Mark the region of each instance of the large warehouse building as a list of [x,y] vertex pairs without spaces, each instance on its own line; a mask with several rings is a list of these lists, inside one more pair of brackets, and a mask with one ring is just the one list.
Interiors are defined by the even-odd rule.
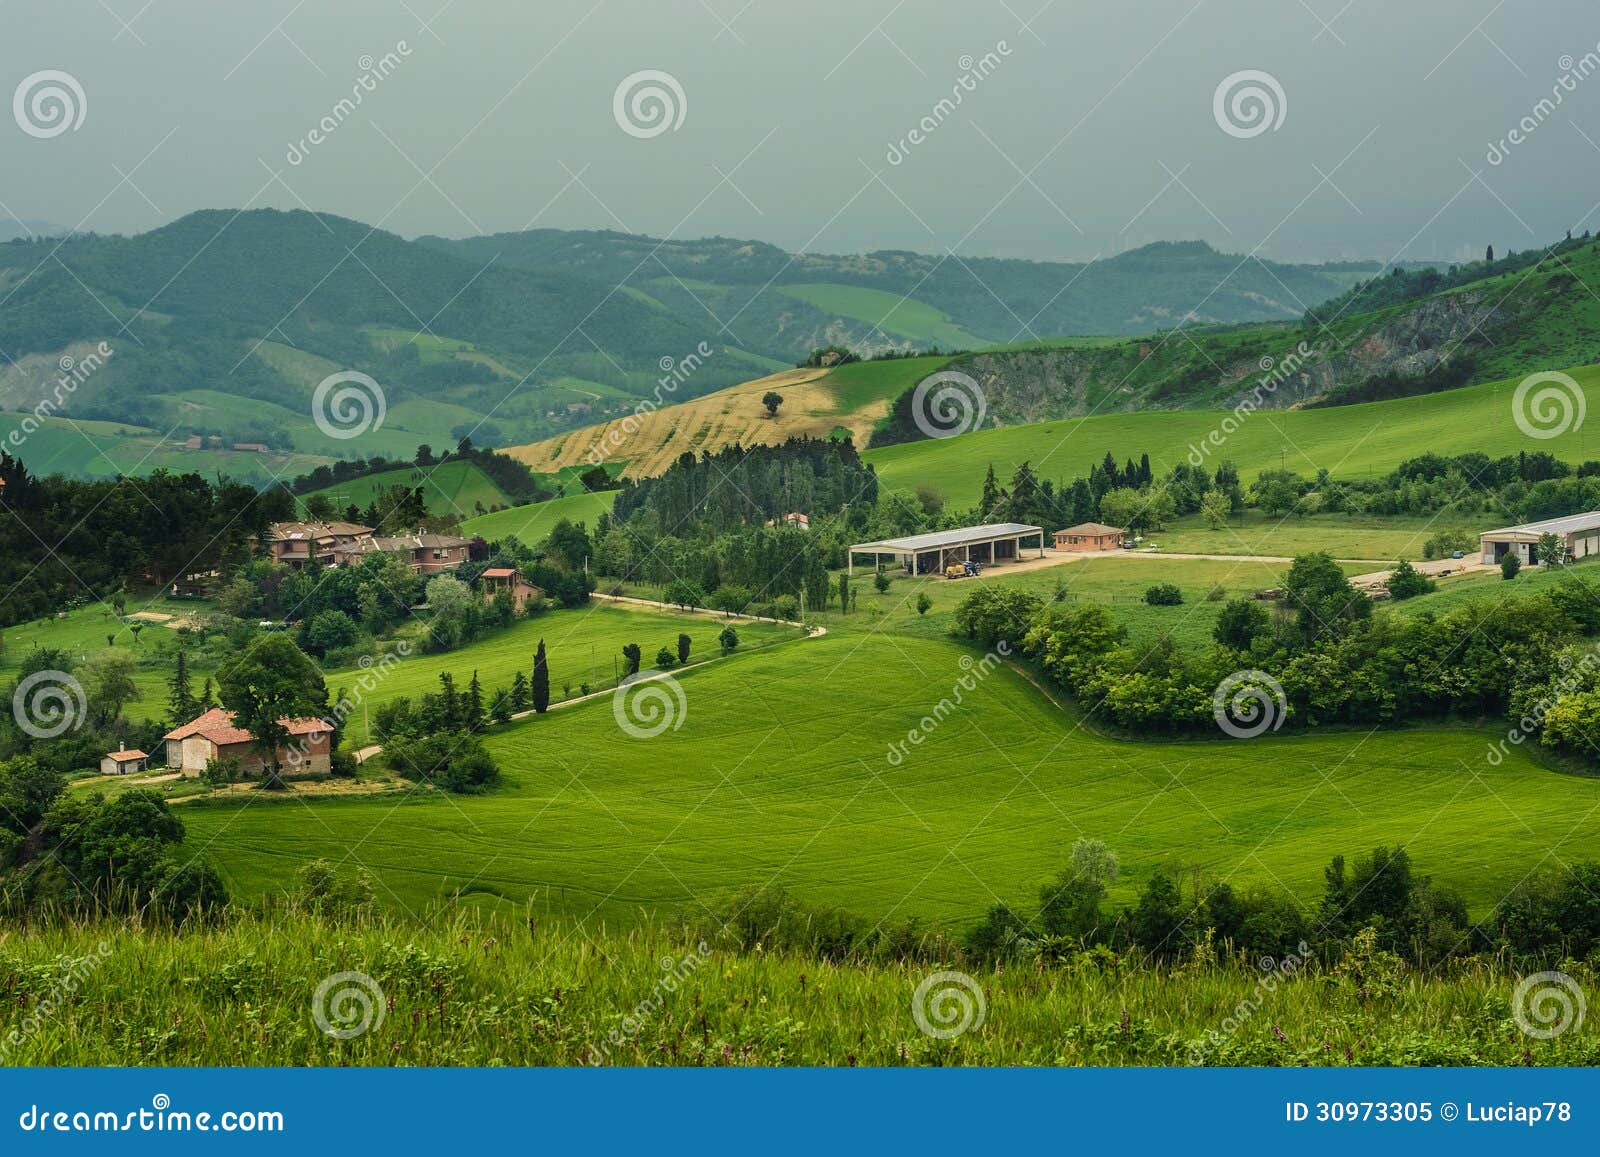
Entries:
[[1015,523],[997,523],[883,540],[855,545],[850,548],[849,568],[852,575],[855,555],[872,555],[874,567],[887,555],[895,558],[899,566],[917,574],[942,573],[947,565],[969,561],[987,564],[1018,560],[1024,549],[1037,549],[1041,557],[1044,549],[1044,532],[1041,527]]
[[1565,542],[1567,559],[1577,559],[1600,554],[1600,511],[1545,520],[1488,531],[1480,535],[1482,563],[1496,565],[1506,553],[1515,553],[1524,565],[1538,565],[1542,560],[1538,558],[1537,546],[1539,538],[1545,534],[1556,534]]

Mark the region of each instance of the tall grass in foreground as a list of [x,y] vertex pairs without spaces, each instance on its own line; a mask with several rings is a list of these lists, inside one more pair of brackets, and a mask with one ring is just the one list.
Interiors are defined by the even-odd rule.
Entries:
[[[1510,1005],[1519,976],[1479,962],[1442,977],[1420,977],[1380,954],[1351,955],[1332,967],[1277,974],[1269,992],[1257,963],[1204,962],[1165,972],[1142,971],[1101,951],[1062,965],[990,966],[913,963],[836,964],[784,953],[726,950],[679,931],[645,929],[618,936],[457,911],[426,927],[376,917],[344,922],[285,909],[182,930],[105,921],[0,930],[0,1060],[13,1065],[777,1065],[1600,1064],[1600,1033],[1587,1023],[1542,1041],[1519,1032]],[[984,1002],[981,1025],[969,990],[970,1028],[949,1040],[921,1031],[912,1010],[918,988],[931,974],[952,967],[968,970]],[[936,992],[923,1003],[924,1017],[936,1030],[961,1023],[960,999]],[[1581,987],[1596,992],[1593,969],[1570,966]]]

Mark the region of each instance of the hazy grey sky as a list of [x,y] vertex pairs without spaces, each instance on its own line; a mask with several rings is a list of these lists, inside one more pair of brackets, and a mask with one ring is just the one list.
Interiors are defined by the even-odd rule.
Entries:
[[[62,132],[26,99],[55,80],[35,79],[17,116],[0,117],[0,214],[108,231],[142,231],[200,207],[308,206],[376,223],[407,236],[548,227],[609,228],[682,237],[731,234],[832,253],[881,248],[1081,259],[1157,239],[1201,237],[1224,249],[1285,258],[1456,256],[1521,247],[1600,222],[1600,73],[1579,77],[1600,42],[1600,9],[1590,0],[1125,0],[526,0],[0,0],[0,95],[46,69],[68,73],[83,91],[83,124]],[[1225,133],[1213,112],[1218,84],[1244,69],[1267,72],[1283,90],[1283,123],[1254,136]],[[613,115],[618,83],[643,69],[668,73],[683,90],[682,124],[653,136],[630,135]],[[335,110],[387,52],[397,63],[351,109]],[[1536,127],[1495,165],[1488,152],[1525,118]],[[293,164],[288,155],[327,116],[337,127]],[[935,126],[919,144],[907,136],[925,117]],[[1560,89],[1560,105],[1535,109]],[[936,108],[959,89],[959,106]]]

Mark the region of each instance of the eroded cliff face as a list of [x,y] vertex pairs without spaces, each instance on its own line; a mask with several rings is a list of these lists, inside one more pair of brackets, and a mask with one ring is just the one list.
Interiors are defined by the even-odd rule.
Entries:
[[1218,363],[1214,347],[1197,357],[1188,337],[1174,332],[1159,340],[1094,347],[982,353],[963,358],[954,366],[974,377],[984,390],[990,420],[1008,425],[1118,411],[1226,407],[1270,378],[1276,386],[1262,394],[1262,408],[1284,409],[1318,400],[1336,388],[1356,385],[1384,373],[1417,378],[1491,337],[1533,307],[1526,299],[1515,306],[1479,291],[1432,299],[1395,312],[1363,333],[1291,327],[1249,343],[1249,354]]

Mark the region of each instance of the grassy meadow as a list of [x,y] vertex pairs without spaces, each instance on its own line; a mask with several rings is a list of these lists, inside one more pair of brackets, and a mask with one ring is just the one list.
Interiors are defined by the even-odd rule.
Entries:
[[[1401,973],[1375,991],[1373,970],[1342,959],[1283,980],[1264,997],[1250,963],[1225,962],[1176,976],[1127,969],[1124,962],[1061,969],[972,970],[984,1006],[952,1040],[933,1039],[917,1027],[918,987],[946,965],[932,948],[923,962],[839,964],[731,945],[709,918],[704,931],[657,925],[599,937],[525,913],[440,915],[426,924],[378,919],[335,920],[294,910],[186,931],[106,923],[0,933],[0,987],[18,998],[1,1042],[8,1065],[260,1065],[861,1065],[1592,1065],[1600,1063],[1600,1034],[1591,1023],[1544,1041],[1518,1033],[1511,1012],[1516,973],[1478,965],[1443,978]],[[363,1030],[342,1041],[321,1032],[314,1019],[319,1008],[334,1027]],[[30,1022],[23,1010],[46,998],[54,1010]],[[58,979],[68,969],[81,978],[74,991],[61,993]],[[360,973],[362,980],[326,983],[335,973]],[[1261,1002],[1254,1015],[1238,1015],[1246,998]]]
[[462,519],[471,518],[476,510],[508,505],[510,500],[497,484],[474,462],[451,460],[429,468],[405,467],[352,479],[302,496],[302,501],[317,494],[329,498],[340,513],[351,503],[365,508],[389,487],[421,488],[430,513]]
[[461,527],[463,534],[480,536],[489,541],[515,535],[526,544],[537,543],[547,536],[554,525],[562,519],[585,523],[592,533],[600,514],[610,511],[616,496],[616,491],[603,491],[598,493],[581,492],[545,502],[516,507],[464,520]]
[[[546,644],[553,703],[564,698],[563,686],[570,682],[575,697],[586,682],[594,691],[616,685],[623,645],[636,642],[642,647],[644,667],[653,666],[656,653],[663,646],[676,650],[678,635],[686,632],[692,639],[690,662],[718,656],[718,635],[728,621],[712,613],[686,614],[667,609],[613,604],[595,600],[584,608],[551,610],[532,619],[523,619],[457,650],[440,654],[413,653],[389,670],[364,700],[370,707],[401,695],[414,697],[439,690],[439,674],[449,672],[463,690],[475,671],[486,693],[509,686],[518,670],[529,675],[539,640]],[[800,636],[797,628],[771,623],[736,620],[741,647],[755,647]],[[354,688],[365,669],[326,670],[324,679],[333,696],[342,688]],[[365,744],[368,735],[366,717],[351,716],[346,733],[349,745]]]
[[[1497,767],[1485,761],[1490,731],[1462,727],[1282,735],[1247,741],[1121,742],[1089,732],[1009,667],[993,672],[932,728],[923,723],[970,669],[971,651],[952,642],[871,634],[832,634],[692,669],[679,676],[673,728],[648,739],[622,731],[610,696],[497,729],[486,740],[507,781],[486,797],[322,800],[310,808],[265,800],[183,806],[191,847],[211,860],[240,898],[260,897],[289,887],[299,866],[316,857],[373,872],[385,903],[416,913],[452,896],[497,911],[522,909],[595,927],[636,925],[650,913],[694,915],[715,898],[748,885],[784,887],[800,901],[945,928],[970,924],[997,900],[1027,908],[1039,884],[1059,871],[1076,837],[1103,839],[1125,867],[1111,899],[1128,903],[1156,869],[1198,870],[1315,900],[1329,858],[1404,842],[1418,865],[1483,913],[1536,866],[1554,856],[1568,862],[1600,854],[1600,780],[1556,774],[1516,749]],[[926,738],[891,762],[889,746],[916,727]]]
[[[1573,462],[1600,457],[1600,437],[1585,425],[1535,444],[1521,434],[1512,417],[1512,397],[1518,382],[1507,380],[1417,397],[1331,408],[1256,412],[1203,461],[1232,460],[1247,483],[1262,470],[1282,467],[1309,476],[1325,467],[1337,479],[1376,478],[1406,459],[1430,451],[1445,455],[1479,450],[1495,457],[1523,448],[1543,450]],[[1221,411],[1152,411],[1112,414],[977,431],[957,438],[923,441],[871,450],[865,454],[887,488],[909,488],[930,480],[955,505],[976,503],[989,464],[1004,479],[1025,459],[1041,476],[1067,479],[1084,474],[1110,450],[1119,460],[1148,453],[1158,475],[1185,460],[1228,415]],[[1568,370],[1584,390],[1591,409],[1600,403],[1600,365]]]

